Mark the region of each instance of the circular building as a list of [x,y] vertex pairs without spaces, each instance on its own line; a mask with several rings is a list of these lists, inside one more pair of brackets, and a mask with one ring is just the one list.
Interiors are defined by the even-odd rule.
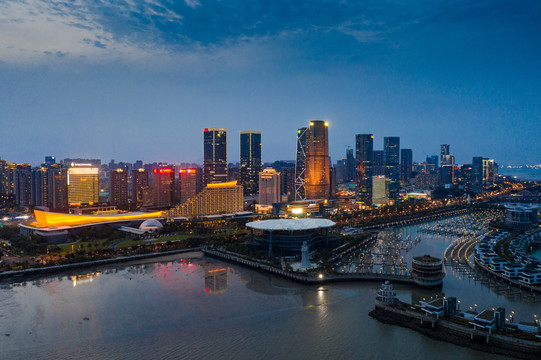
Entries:
[[163,228],[163,226],[158,220],[154,219],[148,219],[143,222],[139,227],[139,229],[149,233],[153,233]]
[[537,206],[533,205],[514,204],[506,206],[506,223],[516,229],[523,230],[528,229],[533,227],[538,224],[538,219],[537,214],[538,210]]
[[268,248],[269,254],[282,255],[296,254],[300,253],[304,241],[311,250],[322,247],[328,247],[333,245],[340,241],[340,236],[333,235],[329,235],[328,229],[336,225],[333,221],[326,219],[314,219],[304,218],[302,219],[284,219],[264,220],[246,223],[246,225],[251,231],[251,239],[253,244],[260,247]]
[[411,274],[415,284],[422,287],[434,287],[441,286],[443,279],[445,275],[443,271],[443,263],[442,259],[436,258],[429,255],[425,255],[423,256],[413,257],[412,262],[412,269]]

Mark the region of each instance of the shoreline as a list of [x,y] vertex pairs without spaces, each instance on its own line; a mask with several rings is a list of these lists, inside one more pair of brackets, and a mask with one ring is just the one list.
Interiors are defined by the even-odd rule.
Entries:
[[377,305],[375,309],[369,312],[369,316],[385,324],[392,325],[397,325],[402,327],[411,329],[433,339],[476,350],[488,353],[507,356],[522,359],[535,359],[541,352],[541,343],[497,334],[492,334],[489,336],[490,342],[485,341],[486,333],[440,319],[435,322],[427,321],[423,321],[426,327],[421,324],[421,314],[412,314],[396,309],[392,309],[387,306]]
[[114,264],[143,259],[153,258],[184,253],[195,252],[201,251],[201,247],[196,248],[180,249],[167,251],[118,257],[89,261],[81,262],[70,264],[31,268],[22,270],[0,272],[0,282],[2,281],[18,279],[25,279],[32,276],[52,274],[75,269],[84,268],[90,268],[96,266]]

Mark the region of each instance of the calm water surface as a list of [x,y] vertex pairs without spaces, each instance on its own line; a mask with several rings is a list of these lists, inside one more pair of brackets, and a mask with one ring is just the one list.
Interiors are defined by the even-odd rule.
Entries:
[[[505,359],[500,357],[429,339],[411,330],[383,324],[369,317],[379,283],[345,283],[320,286],[306,286],[195,254],[182,254],[148,261],[67,273],[14,284],[0,283],[0,359],[136,359],[221,358],[250,359],[254,358],[321,359]],[[515,310],[522,318],[531,317],[541,306],[498,295],[480,284],[448,271],[442,291],[420,290],[406,286],[395,286],[400,298],[406,302],[437,295],[458,296],[463,306],[493,307],[502,306]],[[453,240],[449,238],[426,235],[421,242],[437,251]],[[415,227],[405,227],[402,231],[414,231]]]

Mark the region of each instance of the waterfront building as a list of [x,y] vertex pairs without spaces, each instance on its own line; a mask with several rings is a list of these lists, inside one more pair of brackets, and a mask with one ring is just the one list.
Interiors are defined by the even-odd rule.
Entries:
[[306,145],[306,158],[305,181],[305,195],[306,199],[328,199],[330,196],[330,169],[328,135],[328,123],[320,120],[312,120],[307,132]]
[[153,172],[152,190],[153,196],[153,205],[157,207],[163,207],[163,208],[172,206],[174,204],[175,194],[175,172],[173,168],[169,167],[161,167],[163,168],[154,169]]
[[412,149],[401,149],[400,170],[400,181],[402,184],[407,185],[412,177],[413,161]]
[[378,175],[372,177],[372,204],[376,204],[381,205],[389,203],[388,190],[388,181],[384,175]]
[[374,150],[373,153],[373,166],[372,175],[374,176],[381,175],[385,175],[385,162],[384,151],[380,150]]
[[385,281],[385,283],[381,285],[383,286],[377,292],[376,301],[376,305],[380,304],[383,305],[389,305],[396,304],[397,300],[396,295],[396,293],[393,288],[393,285],[388,282],[390,281]]
[[412,262],[412,266],[411,275],[416,285],[424,287],[434,287],[441,286],[445,274],[443,271],[443,263],[442,259],[436,258],[429,255],[413,257]]
[[110,201],[111,205],[115,205],[119,208],[127,208],[128,204],[128,171],[121,168],[117,168],[109,172],[111,173],[109,174],[110,186],[109,191]]
[[373,148],[373,134],[356,134],[356,168],[357,198],[366,205],[370,205],[372,202],[372,185],[374,153]]
[[399,165],[400,143],[400,137],[385,137],[384,140],[385,174],[387,182],[389,200],[394,201],[398,200],[399,196],[399,176],[400,172]]
[[523,230],[531,228],[538,224],[538,209],[536,205],[518,204],[504,206],[506,207],[506,223],[516,229]]
[[281,202],[281,194],[280,173],[272,168],[265,168],[259,175],[259,204],[266,205],[270,205]]
[[244,187],[244,196],[252,196],[257,194],[258,190],[258,176],[262,169],[262,135],[260,131],[240,131],[240,167],[239,171],[240,175],[240,184]]
[[208,184],[203,190],[183,204],[178,205],[166,212],[168,217],[189,217],[215,215],[227,213],[235,213],[243,211],[243,191],[242,186],[238,185],[236,181],[223,183]]
[[[144,203],[144,197],[145,189],[148,194],[149,190],[149,174],[143,167],[142,169],[143,164],[141,163],[141,167],[137,168],[132,171],[132,196],[131,201],[135,204],[135,208],[141,207]],[[148,205],[149,201],[148,202],[144,205]],[[147,201],[149,196],[147,194]]]
[[268,251],[269,255],[296,255],[300,253],[305,242],[307,246],[310,250],[323,247],[328,248],[335,245],[341,240],[340,236],[329,235],[328,229],[336,225],[333,221],[326,219],[274,219],[272,220],[263,220],[252,222],[246,224],[251,233],[250,238],[254,246],[264,248]]
[[295,177],[295,200],[305,200],[305,183],[306,161],[306,148],[307,134],[308,128],[304,127],[297,130],[296,147],[296,154]]
[[182,204],[186,202],[190,199],[194,197],[201,191],[202,183],[202,178],[200,169],[194,168],[189,168],[187,169],[179,169],[179,181],[178,190],[179,194],[180,204]]
[[472,162],[472,175],[471,181],[473,190],[477,192],[482,192],[484,188],[489,188],[494,186],[497,175],[497,164],[491,159],[480,157],[473,157]]
[[205,128],[203,133],[204,137],[204,149],[203,172],[203,184],[205,185],[217,183],[226,182],[228,177],[227,148],[227,129],[223,128]]

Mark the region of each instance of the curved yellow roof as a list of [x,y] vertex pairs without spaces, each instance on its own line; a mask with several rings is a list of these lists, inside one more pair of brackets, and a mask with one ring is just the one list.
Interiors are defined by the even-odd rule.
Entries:
[[125,220],[130,220],[154,218],[161,217],[163,212],[144,213],[142,212],[137,212],[109,215],[87,215],[69,214],[49,212],[34,210],[36,221],[36,225],[40,227],[78,226],[97,223],[101,223]]

